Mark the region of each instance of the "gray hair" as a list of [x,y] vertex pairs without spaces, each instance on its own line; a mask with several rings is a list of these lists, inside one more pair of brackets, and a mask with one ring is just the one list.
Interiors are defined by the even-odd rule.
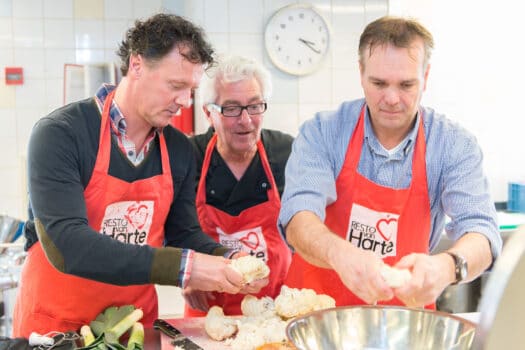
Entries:
[[264,99],[267,100],[271,97],[272,89],[271,77],[269,71],[258,62],[250,58],[236,55],[220,57],[215,65],[208,70],[206,76],[203,80],[199,89],[203,104],[216,103],[218,95],[217,92],[218,82],[227,83],[237,82],[255,77],[261,87],[261,92]]

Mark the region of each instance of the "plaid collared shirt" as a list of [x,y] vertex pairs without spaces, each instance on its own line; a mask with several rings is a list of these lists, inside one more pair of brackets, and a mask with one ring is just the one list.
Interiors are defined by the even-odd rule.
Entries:
[[[153,129],[147,137],[142,148],[142,149],[137,150],[135,144],[126,135],[127,124],[125,117],[120,110],[115,101],[112,101],[112,105],[110,109],[110,114],[112,133],[113,136],[118,143],[118,146],[130,161],[130,162],[136,166],[140,164],[144,159],[150,148],[150,146],[156,135],[159,131],[159,129]],[[95,98],[100,111],[102,112],[107,95],[117,87],[109,84],[103,84],[96,93]]]

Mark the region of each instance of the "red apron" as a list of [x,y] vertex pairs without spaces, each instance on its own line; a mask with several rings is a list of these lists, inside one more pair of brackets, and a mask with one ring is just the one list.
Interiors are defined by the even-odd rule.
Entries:
[[[412,169],[412,179],[409,189],[394,189],[378,185],[359,174],[357,170],[364,138],[364,123],[365,107],[363,106],[358,122],[350,142],[342,169],[336,181],[337,200],[326,208],[325,224],[333,232],[361,249],[372,250],[388,264],[393,265],[408,253],[428,253],[428,247],[430,227],[430,208],[426,176],[426,164],[425,159],[426,147],[422,115],[420,121],[414,151]],[[336,301],[337,306],[367,304],[346,288],[334,270],[317,267],[308,263],[298,254],[294,254],[285,284],[291,287],[313,289],[318,293],[331,295]],[[401,301],[395,298],[379,304],[404,305]]]
[[[277,188],[267,157],[266,153],[261,141],[256,144],[265,173],[272,187],[267,191],[268,201],[243,210],[238,216],[232,216],[206,203],[206,175],[208,171],[212,153],[218,137],[214,135],[208,144],[203,162],[202,172],[196,195],[196,205],[200,223],[204,231],[213,238],[225,246],[243,251],[265,260],[270,269],[269,284],[255,296],[260,297],[265,296],[276,297],[279,293],[291,261],[291,252],[277,229],[277,220],[280,209],[280,200]],[[240,304],[245,294],[214,293],[217,299],[209,301],[211,305],[220,305],[226,314],[231,315],[241,314]],[[201,316],[206,314],[186,306],[185,311],[185,316]]]
[[[152,284],[143,285],[119,286],[99,282],[59,272],[48,261],[40,243],[36,242],[29,250],[23,269],[14,314],[13,335],[27,337],[33,331],[43,334],[53,331],[78,330],[81,326],[90,322],[107,307],[131,304],[144,311],[143,324],[151,328],[153,320],[158,316],[156,291]],[[162,246],[164,237],[164,225],[173,197],[173,185],[166,143],[162,132],[159,137],[162,163],[162,174],[130,183],[113,177],[108,174],[111,146],[109,111],[114,94],[114,90],[106,99],[102,115],[99,147],[95,167],[90,181],[84,192],[89,225],[95,231],[109,235],[115,239],[133,244],[145,244],[156,247]]]

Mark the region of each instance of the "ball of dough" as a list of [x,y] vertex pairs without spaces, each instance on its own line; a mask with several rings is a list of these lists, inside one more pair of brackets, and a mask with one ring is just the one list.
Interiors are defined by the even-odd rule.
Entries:
[[250,283],[256,280],[268,277],[270,272],[269,268],[263,260],[250,255],[248,255],[236,259],[232,259],[229,265],[232,268],[237,272],[243,276],[245,283]]
[[393,288],[397,288],[402,286],[406,284],[412,277],[411,272],[407,269],[400,269],[392,267],[388,265],[384,264],[379,271],[381,275],[389,286]]
[[205,318],[205,330],[208,335],[212,339],[220,341],[230,337],[234,335],[238,331],[237,325],[234,319],[229,318],[225,316],[222,308],[218,306],[212,306],[208,312]]
[[259,299],[252,295],[246,295],[243,299],[241,303],[241,310],[243,315],[248,316],[255,316],[270,317],[276,315],[275,311],[274,300],[270,297],[266,296]]

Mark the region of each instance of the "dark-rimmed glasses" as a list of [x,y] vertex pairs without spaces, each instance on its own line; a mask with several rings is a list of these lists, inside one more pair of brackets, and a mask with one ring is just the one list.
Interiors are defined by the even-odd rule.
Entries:
[[223,116],[228,117],[239,117],[242,113],[243,110],[246,110],[249,115],[254,115],[261,114],[265,112],[267,108],[267,102],[262,102],[260,103],[252,104],[244,106],[232,105],[224,106],[220,106],[216,104],[212,103],[208,104],[209,107],[211,107],[222,114]]

